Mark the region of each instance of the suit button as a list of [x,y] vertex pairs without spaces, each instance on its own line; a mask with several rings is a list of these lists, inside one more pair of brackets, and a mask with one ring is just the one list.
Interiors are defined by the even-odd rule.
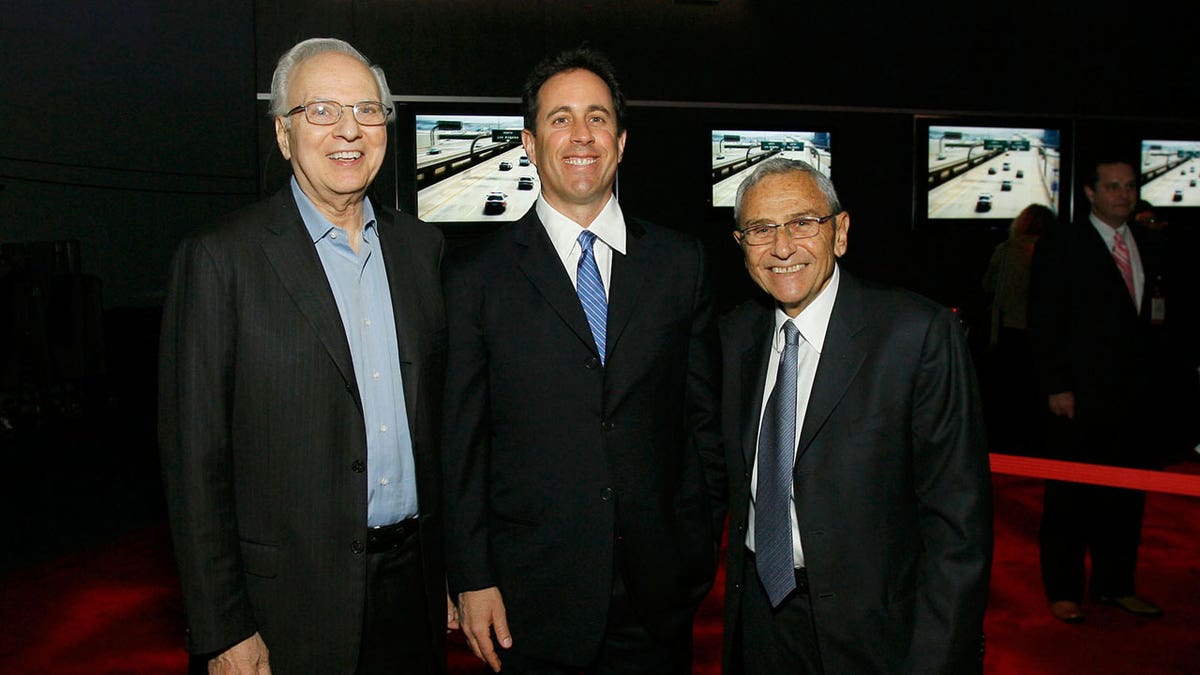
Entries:
[[365,552],[365,546],[359,540],[353,540],[351,547],[352,552],[356,554],[361,554]]
[[356,459],[352,463],[352,470],[356,473],[363,473],[365,470],[365,463],[361,460]]
[[603,430],[610,431],[614,429],[615,425],[612,421],[608,420],[601,421],[601,426]]
[[614,492],[613,492],[612,488],[607,487],[602,490],[601,494],[601,498],[603,502],[608,502],[612,500]]
[[585,367],[590,370],[594,370],[599,368],[601,364],[598,358],[594,357],[589,357],[585,362]]

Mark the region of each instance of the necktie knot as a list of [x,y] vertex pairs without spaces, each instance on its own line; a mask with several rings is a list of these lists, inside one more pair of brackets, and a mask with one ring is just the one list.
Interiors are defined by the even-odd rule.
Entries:
[[594,233],[588,230],[583,230],[579,235],[577,239],[582,249],[585,253],[593,253],[593,246],[596,236]]
[[786,345],[793,346],[799,346],[801,336],[797,327],[790,321],[784,321],[784,336]]
[[1131,254],[1122,234],[1121,230],[1116,230],[1114,234],[1112,254],[1115,262],[1121,274],[1128,291],[1136,303],[1137,299],[1131,261]]

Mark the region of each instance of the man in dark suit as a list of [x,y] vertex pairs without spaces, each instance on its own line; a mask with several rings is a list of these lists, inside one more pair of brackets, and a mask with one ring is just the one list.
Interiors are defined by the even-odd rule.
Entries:
[[804,162],[777,157],[760,163],[737,190],[734,233],[750,275],[774,302],[748,301],[721,318],[723,366],[722,421],[729,480],[729,530],[725,606],[725,669],[750,674],[981,673],[982,631],[993,545],[990,476],[977,384],[964,332],[950,310],[916,294],[863,281],[842,270],[836,260],[846,252],[850,222],[828,177]]
[[164,313],[160,360],[160,439],[167,500],[188,625],[188,649],[214,673],[444,673],[447,617],[437,440],[445,358],[445,320],[440,288],[441,233],[416,219],[370,202],[365,195],[385,156],[390,96],[383,73],[345,41],[318,38],[299,43],[281,57],[272,82],[272,109],[279,148],[294,170],[289,188],[229,216],[181,244],[173,264]]
[[704,469],[720,474],[716,389],[716,339],[703,248],[696,239],[623,215],[612,189],[625,141],[623,96],[604,56],[583,48],[549,58],[534,70],[525,86],[523,144],[543,187],[533,210],[518,221],[447,256],[445,286],[449,339],[444,437],[449,588],[458,601],[465,634],[474,652],[494,669],[520,673],[690,673],[692,619],[716,572],[719,529],[714,508],[724,489],[707,483]]
[[[1029,315],[1037,373],[1051,418],[1047,426],[1048,448],[1058,459],[1151,469],[1155,464],[1161,424],[1157,411],[1165,409],[1160,400],[1161,355],[1166,352],[1154,324],[1163,322],[1166,306],[1154,287],[1162,272],[1154,232],[1129,221],[1138,197],[1138,180],[1130,162],[1116,160],[1093,163],[1082,175],[1090,208],[1086,220],[1040,239],[1035,249],[1031,275]],[[1047,480],[1039,538],[1043,581],[1053,616],[1066,622],[1082,622],[1086,555],[1091,554],[1090,596],[1142,616],[1160,616],[1161,609],[1135,594],[1134,578],[1145,496],[1143,491]]]

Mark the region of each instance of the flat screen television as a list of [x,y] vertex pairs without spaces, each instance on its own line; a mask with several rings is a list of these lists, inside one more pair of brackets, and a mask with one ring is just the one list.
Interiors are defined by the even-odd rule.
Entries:
[[831,175],[832,164],[830,144],[831,132],[825,131],[712,130],[711,135],[711,151],[712,207],[733,207],[737,189],[746,176],[746,171],[765,159],[778,156],[806,161],[826,175]]
[[1009,121],[924,119],[918,121],[916,164],[917,187],[914,201],[918,221],[968,221],[1010,221],[1028,205],[1035,203],[1047,206],[1061,216],[1069,203],[1070,184],[1068,167],[1070,154],[1066,144],[1069,131],[1066,123]]
[[417,114],[413,115],[416,213],[422,220],[435,223],[503,223],[517,220],[531,208],[540,191],[537,172],[521,146],[522,117],[518,115],[454,114]]
[[1200,207],[1200,140],[1164,140],[1148,139],[1141,141],[1140,197],[1156,207]]

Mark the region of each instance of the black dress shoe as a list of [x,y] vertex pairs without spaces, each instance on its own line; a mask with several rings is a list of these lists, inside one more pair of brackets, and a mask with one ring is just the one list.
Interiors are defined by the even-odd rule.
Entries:
[[1133,595],[1128,596],[1114,597],[1103,597],[1099,598],[1100,602],[1117,607],[1137,616],[1148,618],[1156,618],[1163,615],[1163,610],[1153,603],[1143,598]]
[[1061,621],[1069,623],[1080,623],[1084,620],[1084,616],[1078,603],[1066,600],[1056,601],[1050,604],[1050,611],[1055,618]]

